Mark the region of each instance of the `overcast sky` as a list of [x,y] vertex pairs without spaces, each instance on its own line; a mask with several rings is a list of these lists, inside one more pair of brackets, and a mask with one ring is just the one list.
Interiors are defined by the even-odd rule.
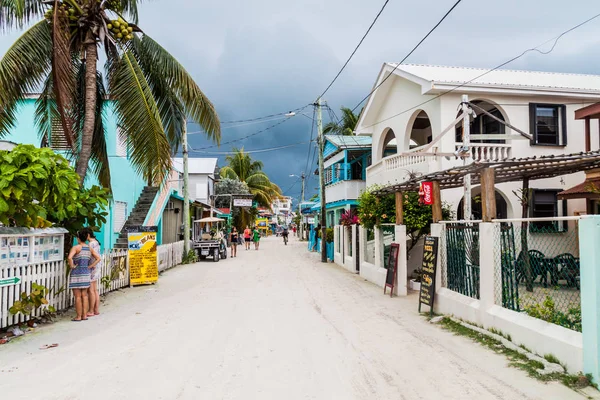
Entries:
[[[188,70],[216,107],[222,121],[251,118],[290,110],[313,102],[329,83],[356,45],[385,0],[300,0],[293,2],[277,0],[226,0],[220,1],[188,0],[154,0],[142,3],[140,21],[142,29],[169,50]],[[538,45],[600,12],[598,0],[463,0],[450,16],[407,62],[460,66],[493,67],[531,47]],[[324,98],[337,111],[341,105],[352,107],[369,92],[383,63],[399,61],[446,12],[456,0],[392,0],[344,73]],[[530,53],[506,68],[600,74],[600,18],[563,37],[550,55]],[[279,126],[244,141],[223,146],[215,151],[229,151],[233,144],[251,150],[309,141],[311,121],[307,118],[295,117]],[[264,162],[266,171],[285,191],[296,182],[289,174],[300,174],[306,167],[308,144],[272,152],[253,155]],[[223,130],[223,142],[231,141],[265,128],[278,121]],[[0,52],[4,52],[16,37],[13,33],[0,37]],[[199,135],[191,135],[190,144],[195,148],[211,145]],[[307,191],[312,195],[319,184],[315,176],[307,183]],[[300,183],[285,193],[299,197]],[[305,112],[311,116],[312,110],[307,108]],[[198,153],[192,156],[210,156]]]

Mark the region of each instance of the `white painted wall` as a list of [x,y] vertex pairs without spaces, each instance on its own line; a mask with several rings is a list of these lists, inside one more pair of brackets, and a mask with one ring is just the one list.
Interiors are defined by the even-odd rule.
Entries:
[[[398,144],[398,152],[405,152],[409,150],[410,134],[414,120],[421,110],[425,111],[430,119],[434,138],[456,119],[462,95],[460,90],[443,96],[419,107],[389,119],[400,112],[431,99],[438,93],[432,90],[426,95],[422,94],[421,86],[396,76],[389,79],[389,89],[378,94],[379,98],[374,102],[369,111],[370,115],[359,129],[359,133],[373,134],[373,164],[367,171],[367,186],[374,184],[386,185],[405,181],[408,171],[427,173],[462,165],[462,161],[454,159],[447,160],[443,157],[427,157],[427,160],[407,157],[395,161],[394,169],[390,170],[390,163],[381,162],[382,147],[387,131],[392,128],[396,135]],[[517,158],[575,153],[585,151],[585,142],[584,121],[574,120],[574,111],[600,99],[581,99],[574,95],[556,96],[520,96],[503,94],[501,90],[496,89],[482,88],[479,93],[470,93],[470,101],[483,100],[495,104],[509,123],[526,132],[530,132],[529,111],[529,103],[565,104],[567,108],[567,143],[566,147],[552,146],[532,146],[528,140],[514,140],[510,142],[511,157]],[[585,178],[584,172],[560,177],[530,182],[530,188],[538,188],[564,190],[583,182]],[[517,197],[512,193],[521,187],[521,182],[498,184],[498,188],[509,204],[509,218],[522,216]],[[456,149],[454,128],[436,144],[439,152],[453,153]],[[462,196],[462,189],[443,190],[443,201],[451,203],[455,211]],[[600,148],[600,128],[596,119],[591,124],[592,150]],[[569,216],[576,211],[585,211],[585,200],[569,200],[568,205]],[[366,124],[387,119],[371,127]],[[507,128],[506,133],[516,133]]]
[[366,181],[351,180],[353,181],[342,181],[326,186],[326,198],[328,203],[346,200],[356,200],[360,196],[361,192],[365,190],[366,186]]

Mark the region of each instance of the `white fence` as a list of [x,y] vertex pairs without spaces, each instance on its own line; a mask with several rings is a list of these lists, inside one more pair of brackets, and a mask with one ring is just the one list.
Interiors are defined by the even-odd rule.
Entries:
[[159,273],[169,269],[174,267],[182,263],[184,252],[184,241],[158,246],[158,265]]
[[[47,300],[57,311],[64,310],[73,305],[73,298],[71,292],[68,288],[68,268],[65,261],[56,261],[22,265],[5,264],[0,266],[0,281],[15,278],[20,279],[17,284],[0,287],[0,329],[27,321],[31,317],[20,314],[13,315],[8,311],[20,297],[22,293],[30,294],[32,283],[42,285],[50,290]],[[102,257],[100,280],[98,288],[101,295],[129,286],[129,266],[127,250],[113,250],[104,253]],[[183,241],[175,243],[158,246],[157,251],[159,270],[161,272],[181,264],[183,256]],[[41,311],[37,310],[31,316],[40,316]]]

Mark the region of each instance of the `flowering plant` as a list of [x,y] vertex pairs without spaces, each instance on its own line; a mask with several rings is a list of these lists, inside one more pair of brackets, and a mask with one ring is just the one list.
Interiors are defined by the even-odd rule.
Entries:
[[354,209],[349,209],[351,210],[344,211],[341,217],[341,222],[340,220],[341,225],[348,227],[355,225],[359,223],[359,219]]

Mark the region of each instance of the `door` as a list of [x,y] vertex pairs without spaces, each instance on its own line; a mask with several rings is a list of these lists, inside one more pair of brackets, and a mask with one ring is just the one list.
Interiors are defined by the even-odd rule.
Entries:
[[126,221],[127,217],[127,203],[125,202],[115,201],[114,208],[114,219],[113,223],[114,225],[114,232],[120,233]]

